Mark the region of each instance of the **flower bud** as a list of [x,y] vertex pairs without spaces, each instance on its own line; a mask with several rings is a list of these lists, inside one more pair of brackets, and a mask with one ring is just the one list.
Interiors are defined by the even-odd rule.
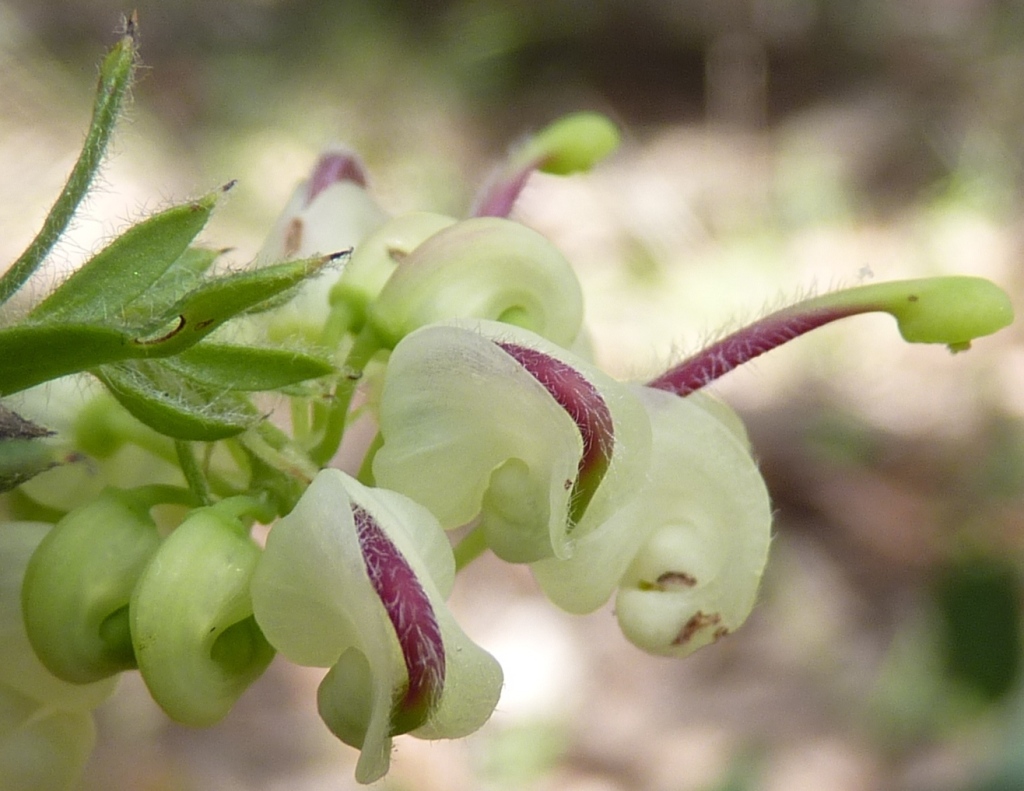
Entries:
[[91,710],[107,699],[115,687],[113,679],[91,684],[72,684],[56,678],[40,663],[29,642],[22,619],[20,590],[30,557],[53,526],[37,522],[8,522],[0,525],[0,787],[7,791],[63,790],[73,788],[87,761],[95,741],[95,730]]
[[248,582],[261,553],[239,520],[229,512],[230,499],[213,506],[193,511],[162,544],[145,569],[133,593],[130,605],[131,636],[141,674],[154,699],[173,718],[188,725],[210,725],[223,717],[246,688],[263,673],[274,653],[254,620]]
[[520,326],[567,348],[579,334],[582,323],[582,295],[579,283],[567,260],[542,235],[518,223],[492,216],[464,220],[431,236],[402,260],[370,308],[369,319],[386,344],[393,345],[416,328],[455,318],[489,319]]
[[32,555],[53,526],[40,522],[9,522],[0,525],[0,684],[41,704],[66,709],[90,709],[100,704],[111,694],[115,686],[113,679],[87,684],[73,684],[55,677],[40,661],[29,640],[23,619],[21,594],[26,570]]
[[[359,159],[349,151],[327,150],[319,159],[309,179],[297,187],[257,256],[257,263],[262,265],[342,251],[359,244],[366,235],[386,220],[386,215],[366,191],[366,177]],[[304,285],[290,301],[276,310],[269,329],[272,338],[279,339],[298,333],[315,341],[327,320],[330,308],[327,294],[340,275],[338,271],[328,271]]]
[[38,656],[52,673],[60,678],[79,684],[95,681],[136,666],[128,625],[128,603],[141,573],[161,542],[147,503],[129,492],[106,488],[97,499],[69,513],[44,538],[29,564],[21,593],[27,633]]

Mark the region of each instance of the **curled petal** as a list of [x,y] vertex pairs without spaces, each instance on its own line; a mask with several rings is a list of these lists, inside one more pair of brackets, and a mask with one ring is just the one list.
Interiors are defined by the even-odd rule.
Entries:
[[638,389],[651,418],[654,439],[651,467],[646,485],[613,516],[591,530],[578,544],[576,554],[568,561],[546,560],[533,564],[533,571],[544,592],[559,606],[576,613],[590,612],[604,603],[618,586],[615,612],[625,635],[647,652],[681,657],[737,628],[751,611],[768,552],[771,515],[766,487],[749,452],[740,424],[724,406],[696,393],[684,399],[647,388]]
[[375,480],[426,505],[447,530],[479,518],[489,546],[504,559],[517,562],[570,555],[586,524],[596,524],[616,507],[618,498],[638,486],[646,467],[651,440],[647,415],[632,391],[566,351],[523,329],[489,321],[427,327],[409,336],[392,352],[380,401],[379,422],[384,443],[374,459]]
[[223,514],[215,506],[194,511],[164,542],[145,569],[133,593],[129,610],[132,641],[140,671],[153,697],[172,718],[190,725],[210,725],[223,717],[246,688],[264,672],[274,653],[254,620],[248,582],[261,552],[237,519]]
[[582,324],[582,293],[577,279],[566,259],[542,235],[518,223],[492,216],[462,221],[431,236],[402,261],[384,287],[370,312],[370,321],[390,346],[418,327],[455,318],[475,318],[496,320],[524,327],[560,345],[569,346],[576,339]]
[[330,294],[331,302],[343,301],[354,314],[351,329],[357,331],[363,323],[368,306],[378,295],[401,262],[426,240],[443,229],[455,224],[456,220],[448,216],[426,212],[412,212],[389,220],[359,243]]
[[392,735],[409,731],[424,738],[453,738],[473,731],[489,718],[501,687],[501,671],[494,659],[464,636],[442,601],[455,576],[450,544],[434,518],[423,507],[394,492],[364,487],[336,469],[321,470],[292,512],[273,527],[251,587],[257,620],[272,644],[296,663],[332,667],[322,683],[317,700],[322,717],[337,737],[362,750],[355,776],[361,782],[371,782],[384,774],[389,764]]

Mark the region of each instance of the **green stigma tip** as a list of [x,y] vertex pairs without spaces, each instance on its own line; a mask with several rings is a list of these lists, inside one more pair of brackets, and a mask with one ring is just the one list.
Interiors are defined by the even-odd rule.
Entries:
[[522,155],[524,159],[537,162],[537,167],[540,171],[551,174],[562,175],[588,171],[600,161],[615,151],[621,141],[618,129],[606,116],[593,112],[580,112],[565,116],[539,132],[525,147]]

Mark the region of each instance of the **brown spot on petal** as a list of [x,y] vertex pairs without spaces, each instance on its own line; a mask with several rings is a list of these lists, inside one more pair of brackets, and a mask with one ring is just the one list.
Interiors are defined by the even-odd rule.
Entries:
[[692,587],[696,586],[698,582],[696,578],[689,573],[678,571],[669,571],[660,575],[656,581],[656,585],[664,587]]
[[682,645],[688,642],[694,637],[696,633],[710,626],[715,626],[721,622],[721,616],[717,613],[708,615],[698,610],[685,624],[677,637],[673,641],[672,645]]
[[723,637],[727,636],[730,633],[728,628],[724,627],[718,627],[713,634],[713,639],[716,641]]
[[298,218],[293,218],[286,229],[284,243],[284,253],[285,257],[291,257],[295,255],[301,247],[304,228],[302,220]]
[[393,246],[387,248],[387,254],[390,259],[397,264],[400,263],[409,255],[410,251]]

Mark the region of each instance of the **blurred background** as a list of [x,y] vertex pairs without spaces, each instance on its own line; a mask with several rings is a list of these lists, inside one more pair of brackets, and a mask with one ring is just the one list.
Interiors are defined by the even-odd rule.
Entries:
[[[840,285],[946,273],[980,274],[1022,294],[1024,110],[1024,2],[1018,0],[352,0],[139,0],[143,68],[102,179],[52,266],[72,266],[135,218],[237,177],[240,183],[203,238],[245,263],[322,145],[340,141],[363,153],[379,203],[394,213],[420,208],[459,214],[510,143],[565,112],[587,108],[608,113],[625,131],[623,150],[587,177],[534,177],[517,208],[517,218],[549,235],[574,263],[583,281],[597,357],[618,377],[647,377],[726,328],[810,292]],[[527,572],[482,558],[467,569],[452,601],[468,632],[500,658],[508,678],[493,722],[468,740],[444,744],[398,738],[392,773],[380,786],[394,791],[552,789],[571,791],[1012,791],[1024,789],[1024,690],[1021,685],[1021,577],[1024,554],[1024,348],[1019,327],[978,342],[968,354],[904,345],[885,316],[842,321],[728,376],[713,388],[744,416],[776,507],[775,538],[760,605],[740,632],[682,662],[647,658],[620,637],[610,607],[583,619],[560,614],[539,598]],[[220,726],[197,732],[168,722],[132,675],[99,714],[100,745],[83,781],[83,791],[307,791],[353,787],[354,752],[334,741],[315,715],[316,675],[278,661]],[[128,7],[106,0],[0,1],[0,261],[11,261],[32,237],[73,162],[86,127],[98,61]]]

